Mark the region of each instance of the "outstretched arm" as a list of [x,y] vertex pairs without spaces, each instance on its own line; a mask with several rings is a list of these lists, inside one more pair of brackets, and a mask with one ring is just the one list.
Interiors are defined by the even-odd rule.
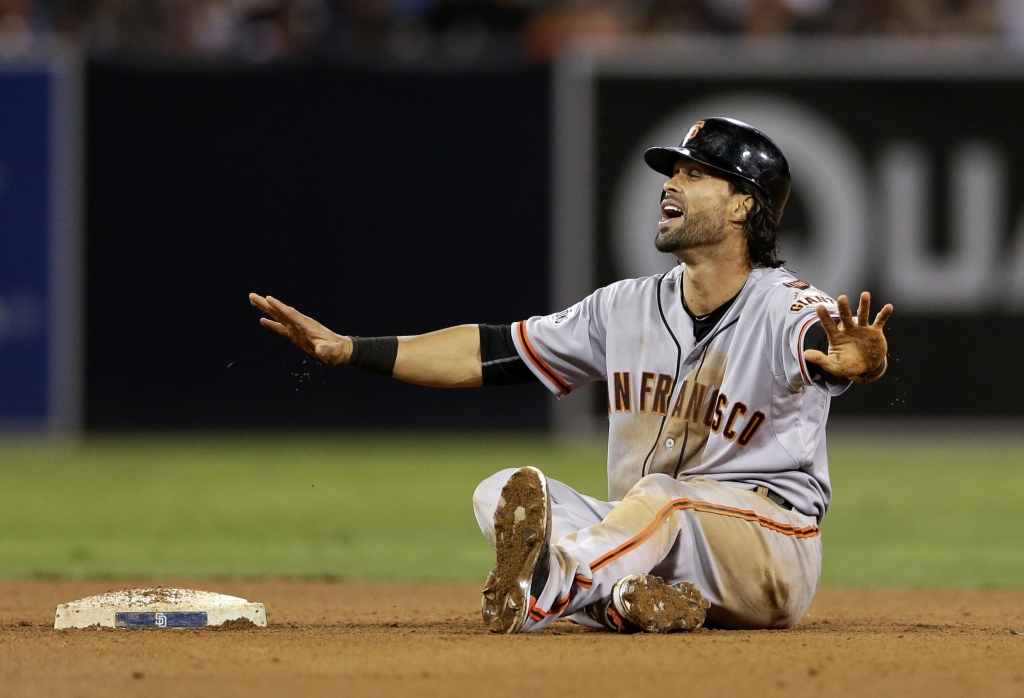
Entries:
[[815,350],[805,350],[804,355],[805,360],[818,365],[833,375],[848,378],[855,382],[871,382],[881,377],[886,369],[887,343],[882,329],[894,310],[891,304],[885,305],[878,313],[873,323],[869,323],[870,305],[870,294],[865,292],[861,294],[857,318],[852,316],[848,298],[844,295],[838,296],[837,303],[841,322],[837,325],[824,306],[817,306],[817,314],[829,340],[828,354]]
[[[477,325],[462,325],[416,336],[397,337],[397,350],[391,376],[407,382],[434,387],[471,387],[483,385],[479,329]],[[262,325],[288,338],[306,352],[328,364],[347,364],[352,361],[355,344],[352,337],[335,333],[320,323],[272,297],[249,294],[250,303],[268,316],[260,319]]]

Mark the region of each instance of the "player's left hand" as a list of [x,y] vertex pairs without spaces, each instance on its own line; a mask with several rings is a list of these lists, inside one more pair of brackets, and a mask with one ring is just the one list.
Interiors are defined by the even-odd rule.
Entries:
[[804,360],[818,365],[833,375],[845,377],[855,382],[870,382],[879,378],[884,374],[886,365],[887,343],[882,329],[893,311],[893,305],[887,304],[879,311],[873,323],[869,323],[871,294],[864,292],[860,297],[857,318],[853,317],[847,296],[839,295],[837,302],[841,322],[837,325],[823,304],[817,307],[816,312],[829,341],[828,355],[816,350],[804,350]]

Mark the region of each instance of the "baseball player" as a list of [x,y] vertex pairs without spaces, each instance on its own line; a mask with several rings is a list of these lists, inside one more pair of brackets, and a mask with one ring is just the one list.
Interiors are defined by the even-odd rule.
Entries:
[[500,472],[481,483],[474,495],[475,516],[496,552],[496,564],[483,590],[482,613],[489,630],[509,633],[539,630],[563,616],[591,628],[662,633],[711,625],[728,628],[784,628],[798,622],[816,591],[821,565],[820,523],[831,500],[824,429],[831,399],[856,382],[873,382],[885,372],[887,345],[882,329],[893,308],[887,304],[870,323],[870,296],[862,293],[855,317],[845,296],[834,299],[788,272],[777,257],[778,224],[790,191],[790,171],[784,155],[768,137],[745,123],[718,117],[696,122],[678,147],[655,147],[645,153],[646,164],[666,176],[655,246],[681,260],[672,272],[619,282],[598,290],[569,309],[504,326],[466,325],[412,337],[359,338],[339,335],[271,297],[250,296],[251,303],[269,315],[260,322],[329,364],[345,363],[427,386],[473,386],[538,381],[560,397],[593,380],[607,380],[609,411],[608,502],[586,496],[530,467]]

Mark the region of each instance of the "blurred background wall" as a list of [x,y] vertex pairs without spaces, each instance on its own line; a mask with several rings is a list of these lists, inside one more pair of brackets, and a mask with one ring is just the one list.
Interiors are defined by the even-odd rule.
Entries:
[[245,296],[250,292],[274,295],[341,332],[365,336],[419,333],[466,322],[508,323],[547,310],[548,185],[548,81],[543,68],[457,73],[398,73],[331,66],[292,65],[212,69],[95,64],[88,71],[85,421],[88,429],[300,427],[544,428],[546,397],[532,386],[464,391],[431,390],[352,370],[322,366],[260,326]]
[[[1021,417],[1024,368],[1004,356],[1024,340],[1024,143],[1016,128],[1024,86],[1024,4],[1007,0],[0,0],[1,103],[0,131],[22,146],[29,134],[13,76],[55,36],[81,54],[80,166],[42,142],[31,155],[0,142],[0,170],[8,183],[26,161],[55,178],[72,171],[81,183],[81,280],[71,301],[82,309],[82,390],[58,395],[46,387],[63,365],[45,338],[66,335],[52,317],[31,327],[12,271],[0,279],[0,422],[17,425],[12,405],[34,390],[44,411],[79,400],[78,422],[90,430],[249,428],[546,428],[557,412],[539,386],[457,391],[429,390],[308,362],[293,347],[259,327],[243,296],[250,291],[273,294],[342,332],[364,335],[414,333],[466,322],[504,323],[558,309],[600,284],[665,268],[642,232],[660,186],[637,163],[643,146],[681,139],[687,122],[711,109],[748,119],[778,138],[794,163],[796,193],[784,220],[783,253],[801,276],[835,294],[869,289],[898,306],[891,328],[893,369],[885,381],[835,400],[834,414],[895,418],[928,416]],[[27,203],[14,187],[0,185],[0,242],[13,269],[26,239],[55,234],[4,215]],[[10,357],[48,352],[51,373],[19,387],[26,374]],[[601,389],[564,401],[593,424],[604,410]]]

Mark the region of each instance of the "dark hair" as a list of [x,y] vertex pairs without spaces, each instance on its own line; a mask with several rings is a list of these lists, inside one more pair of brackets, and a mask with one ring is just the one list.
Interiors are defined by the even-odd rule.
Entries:
[[766,197],[762,191],[752,184],[739,178],[730,177],[729,180],[733,194],[740,193],[751,196],[754,202],[747,214],[743,227],[747,240],[749,256],[755,266],[774,268],[781,267],[786,261],[777,258],[778,250],[778,225]]

